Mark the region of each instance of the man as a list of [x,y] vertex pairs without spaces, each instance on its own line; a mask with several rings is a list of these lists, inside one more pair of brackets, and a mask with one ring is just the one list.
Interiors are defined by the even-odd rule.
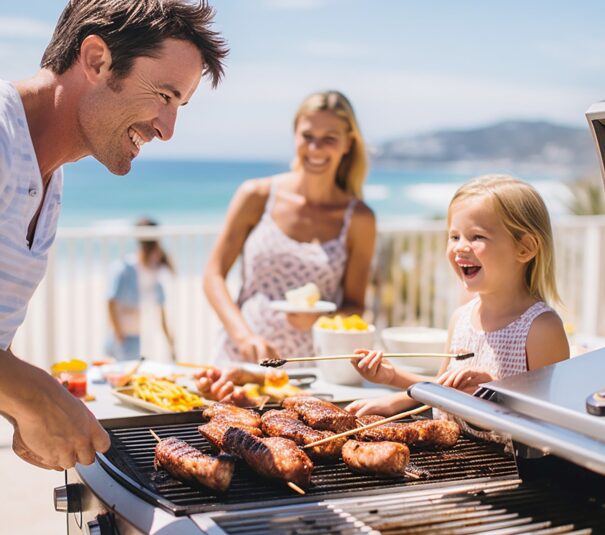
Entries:
[[54,240],[62,190],[62,165],[91,154],[115,174],[126,174],[142,146],[156,137],[164,141],[172,138],[178,109],[190,99],[202,76],[210,76],[214,88],[219,83],[227,50],[221,37],[211,29],[214,11],[204,2],[192,4],[185,0],[71,0],[61,16],[41,63],[41,69],[31,79],[11,84],[0,80],[0,410],[14,425],[13,450],[24,460],[41,467],[60,470],[67,469],[76,463],[91,464],[97,451],[106,451],[110,445],[108,436],[88,409],[48,374],[12,355],[10,346],[16,330],[23,320],[28,302],[44,274],[49,248]]

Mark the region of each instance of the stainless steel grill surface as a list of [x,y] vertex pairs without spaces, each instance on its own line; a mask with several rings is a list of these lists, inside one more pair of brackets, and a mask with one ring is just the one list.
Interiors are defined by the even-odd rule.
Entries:
[[383,493],[408,487],[442,485],[458,481],[481,480],[516,479],[518,474],[514,457],[502,454],[502,448],[463,437],[453,449],[442,451],[415,451],[411,457],[412,469],[420,478],[381,478],[374,476],[355,474],[341,462],[331,465],[316,465],[312,479],[312,485],[304,496],[297,495],[283,483],[264,480],[242,463],[238,463],[230,489],[222,496],[202,487],[194,487],[177,481],[162,470],[156,471],[153,467],[155,440],[148,429],[152,429],[161,437],[175,436],[206,452],[212,452],[210,444],[196,431],[201,419],[195,412],[175,415],[158,415],[103,421],[112,438],[112,449],[104,456],[100,456],[100,462],[109,473],[142,498],[177,515],[193,514],[207,511],[254,508],[314,501],[346,494],[347,498],[356,494],[367,496],[373,493]]

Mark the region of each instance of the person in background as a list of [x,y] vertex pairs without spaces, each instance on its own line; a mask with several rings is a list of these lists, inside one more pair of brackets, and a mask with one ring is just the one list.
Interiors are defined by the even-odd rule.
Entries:
[[[165,308],[165,294],[161,279],[162,268],[174,274],[174,268],[172,262],[158,241],[153,239],[141,239],[138,243],[138,249],[135,255],[129,256],[122,260],[114,267],[108,300],[108,308],[111,331],[107,346],[107,353],[118,360],[135,359],[141,357],[141,308],[146,307],[159,307],[161,326],[169,348],[172,360],[175,360],[174,342],[168,326]],[[140,226],[156,226],[157,222],[143,217],[135,225]]]
[[[477,295],[455,311],[450,321],[446,352],[459,354],[473,351],[474,357],[461,361],[445,358],[438,377],[419,376],[394,366],[377,351],[359,350],[360,358],[351,361],[361,375],[370,381],[405,390],[418,381],[433,381],[471,394],[483,383],[546,366],[569,358],[569,346],[561,319],[547,303],[560,303],[556,285],[552,230],[547,208],[537,191],[528,184],[508,176],[493,175],[477,178],[459,188],[449,206],[447,259],[467,290]],[[348,405],[347,410],[359,416],[367,414],[391,415],[417,404],[402,391],[392,395],[372,400],[358,400]]]
[[110,443],[108,435],[84,404],[73,396],[46,372],[19,359],[10,349],[15,332],[24,319],[28,302],[45,273],[49,251],[54,240],[60,208],[63,182],[62,165],[92,155],[114,174],[125,175],[144,144],[156,138],[166,141],[172,137],[179,108],[191,98],[203,76],[210,76],[214,87],[220,82],[227,50],[223,39],[212,29],[213,11],[204,1],[191,3],[185,0],[71,0],[63,11],[41,62],[41,69],[29,79],[17,82],[0,82],[0,411],[14,426],[13,449],[23,460],[40,467],[59,470],[94,462],[95,452],[108,450]]
[[[312,94],[303,101],[294,117],[295,156],[291,171],[272,177],[248,180],[239,187],[230,205],[224,227],[213,248],[204,275],[204,291],[223,325],[214,354],[218,365],[236,362],[258,362],[266,358],[313,355],[311,327],[319,315],[315,313],[289,314],[271,309],[271,302],[284,299],[286,291],[314,282],[320,289],[321,299],[335,302],[342,313],[363,313],[365,295],[374,249],[376,230],[374,213],[362,200],[362,189],[367,173],[366,149],[352,106],[344,95],[336,91],[325,91]],[[200,374],[200,390],[224,394],[231,390],[230,372],[208,370]],[[231,298],[226,283],[227,274],[240,253],[242,257],[242,286],[236,301]]]

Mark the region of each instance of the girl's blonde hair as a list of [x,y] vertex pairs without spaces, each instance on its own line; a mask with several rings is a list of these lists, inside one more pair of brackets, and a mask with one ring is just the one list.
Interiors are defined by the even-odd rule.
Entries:
[[491,199],[495,209],[507,230],[515,241],[520,242],[527,235],[534,243],[535,256],[526,264],[525,281],[530,295],[543,301],[557,304],[561,303],[556,284],[553,234],[548,210],[541,196],[531,185],[507,175],[486,175],[472,180],[459,188],[452,199],[448,209],[448,223],[450,218],[452,206],[457,202],[467,198],[479,196]]
[[[368,163],[365,145],[352,106],[347,98],[341,92],[331,90],[312,94],[305,99],[297,110],[294,120],[294,128],[295,130],[301,117],[305,115],[319,111],[330,111],[347,123],[349,133],[351,137],[351,148],[342,158],[336,173],[336,183],[343,191],[348,192],[358,199],[362,198],[362,187],[367,175]],[[300,169],[301,163],[297,156],[291,165],[294,170]]]

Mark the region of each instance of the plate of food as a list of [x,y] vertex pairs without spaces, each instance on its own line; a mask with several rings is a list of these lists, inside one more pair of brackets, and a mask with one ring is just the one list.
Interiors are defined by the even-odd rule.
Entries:
[[199,409],[212,403],[204,398],[188,389],[169,380],[146,375],[141,375],[132,379],[131,384],[113,389],[111,393],[123,402],[157,413],[184,412]]
[[329,301],[321,300],[321,295],[319,289],[315,283],[308,283],[303,286],[285,292],[285,300],[278,300],[270,302],[270,307],[274,310],[289,313],[327,313],[335,311],[337,307],[335,303]]

